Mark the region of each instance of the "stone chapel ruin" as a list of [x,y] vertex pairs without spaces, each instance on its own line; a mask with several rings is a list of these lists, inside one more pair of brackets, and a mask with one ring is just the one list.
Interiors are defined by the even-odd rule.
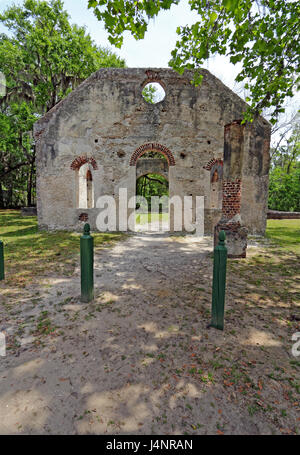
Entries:
[[[136,181],[139,176],[154,170],[167,178],[169,183],[169,196],[204,196],[204,212],[205,234],[212,234],[221,229],[226,229],[230,256],[245,256],[247,232],[253,234],[265,234],[267,213],[270,130],[270,124],[260,116],[250,125],[241,125],[242,115],[246,107],[246,103],[207,70],[202,70],[203,82],[197,87],[191,85],[192,73],[186,72],[182,76],[170,69],[103,68],[92,75],[35,124],[38,220],[40,229],[60,229],[81,231],[84,222],[89,222],[92,229],[96,229],[97,199],[103,195],[113,196],[118,207],[119,188],[127,188],[128,199],[136,194]],[[148,104],[142,96],[143,87],[150,82],[157,82],[164,88],[166,96],[163,101],[156,104]],[[148,151],[160,152],[166,160],[140,159]],[[170,231],[172,231],[172,211],[170,210]]]

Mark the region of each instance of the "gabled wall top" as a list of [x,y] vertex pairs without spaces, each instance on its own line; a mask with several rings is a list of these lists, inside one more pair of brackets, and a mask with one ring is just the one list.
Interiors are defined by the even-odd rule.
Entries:
[[[220,96],[226,92],[233,104],[237,106],[237,111],[244,111],[248,105],[242,99],[207,70],[201,69],[201,73],[204,77],[201,86],[195,87],[190,84],[193,77],[193,71],[185,71],[184,75],[180,75],[175,71],[168,68],[102,68],[94,73],[81,84],[40,119],[36,123],[34,129],[35,140],[39,140],[45,131],[52,118],[57,116],[63,110],[68,110],[68,106],[75,102],[77,98],[81,99],[84,98],[84,92],[87,91],[98,82],[111,81],[117,84],[122,83],[130,83],[135,82],[141,91],[143,86],[150,82],[159,82],[166,89],[171,86],[183,87],[187,87],[191,86],[193,92],[196,93],[202,90],[206,86],[209,90],[220,93]],[[269,123],[261,117],[265,127]]]

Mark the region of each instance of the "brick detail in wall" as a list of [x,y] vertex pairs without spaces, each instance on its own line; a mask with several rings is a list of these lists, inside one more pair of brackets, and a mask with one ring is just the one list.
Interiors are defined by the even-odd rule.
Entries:
[[79,170],[81,166],[87,163],[90,163],[95,171],[98,169],[98,166],[94,158],[92,157],[89,158],[85,156],[80,156],[75,158],[70,167],[71,167],[72,170]]
[[300,212],[288,212],[280,211],[268,210],[267,213],[267,218],[270,219],[300,219]]
[[210,171],[215,165],[219,165],[223,166],[223,160],[219,159],[214,159],[210,160],[204,167],[203,165],[203,169],[209,170]]
[[232,125],[241,125],[242,120],[237,120],[233,121],[229,124],[225,125],[224,130],[225,133],[229,131]]
[[159,73],[155,71],[151,70],[146,70],[148,71],[145,71],[147,78],[147,83],[152,82],[157,82],[161,83]]
[[79,215],[79,221],[86,222],[87,222],[89,218],[87,213],[83,213]]
[[240,213],[241,205],[241,178],[233,181],[223,181],[223,205],[222,210],[223,214],[226,219],[231,219],[236,215]]
[[136,166],[137,162],[138,159],[145,153],[149,151],[156,151],[161,153],[167,158],[169,166],[173,166],[176,164],[175,161],[174,157],[171,151],[166,147],[160,144],[156,143],[148,143],[141,146],[137,149],[135,151],[131,157],[130,162],[130,166]]

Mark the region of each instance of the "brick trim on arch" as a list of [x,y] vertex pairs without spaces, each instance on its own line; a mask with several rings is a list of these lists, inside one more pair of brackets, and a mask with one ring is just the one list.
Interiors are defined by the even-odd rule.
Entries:
[[219,159],[214,159],[216,158],[212,159],[204,166],[202,167],[205,169],[211,171],[212,169],[215,165],[219,165],[223,166],[223,160]]
[[89,158],[85,156],[79,156],[74,159],[70,167],[73,170],[79,170],[81,166],[87,163],[91,164],[94,170],[98,170],[98,166],[94,158],[92,157]]
[[130,161],[130,166],[136,166],[137,162],[138,159],[145,153],[149,151],[157,151],[161,153],[167,158],[169,166],[175,166],[175,160],[173,155],[171,151],[166,147],[158,143],[148,143],[141,146],[137,149],[135,151],[132,155]]
[[215,181],[214,179],[214,175],[216,171],[217,172],[218,178],[217,180],[222,180],[223,178],[223,160],[221,159],[211,159],[204,167],[203,165],[203,169],[210,171],[210,174],[211,182]]

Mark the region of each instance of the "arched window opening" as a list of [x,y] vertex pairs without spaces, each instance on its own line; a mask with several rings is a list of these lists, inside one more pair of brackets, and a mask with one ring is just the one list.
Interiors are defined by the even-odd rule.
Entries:
[[92,175],[93,169],[89,163],[86,163],[81,166],[77,172],[78,184],[78,199],[77,197],[78,202],[77,207],[81,209],[89,209],[94,208],[94,190],[93,173]]
[[211,179],[211,208],[214,209],[221,209],[222,207],[222,180],[223,179],[219,178],[219,174],[217,169],[215,169],[212,174]]
[[219,171],[215,170],[212,176],[211,182],[213,183],[218,182],[219,179],[218,172]]
[[87,209],[92,208],[94,207],[93,194],[93,181],[92,174],[90,169],[89,168],[86,175],[87,185]]

